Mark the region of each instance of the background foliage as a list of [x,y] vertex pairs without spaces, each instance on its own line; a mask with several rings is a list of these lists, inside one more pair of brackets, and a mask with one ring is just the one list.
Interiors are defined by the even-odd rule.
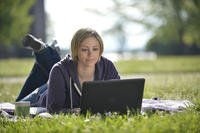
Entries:
[[30,56],[30,52],[26,50],[22,49],[21,44],[21,40],[23,37],[25,33],[29,32],[30,28],[31,25],[34,19],[34,17],[32,16],[30,16],[30,10],[36,0],[0,0],[0,58],[11,57]]
[[172,0],[164,1],[154,0],[150,0],[150,4],[149,7],[146,12],[148,15],[160,21],[160,24],[153,26],[154,24],[146,20],[146,22],[154,28],[153,36],[149,41],[147,45],[147,50],[151,50],[156,52],[160,54],[199,54],[200,52],[200,25],[199,21],[200,15],[200,2],[197,0]]
[[29,14],[29,11],[32,5],[34,4],[35,0],[14,0],[0,0],[0,44],[3,45],[11,45],[11,44],[19,42],[21,40],[18,38],[22,38],[24,35],[29,29],[33,19]]
[[112,8],[107,9],[107,11],[99,11],[95,9],[91,9],[89,10],[99,15],[112,17],[116,18],[113,25],[110,29],[106,30],[105,33],[113,35],[121,46],[118,47],[119,51],[123,51],[127,40],[127,31],[135,31],[127,26],[132,23],[140,24],[145,28],[144,32],[150,32],[151,36],[145,47],[146,51],[153,51],[159,54],[183,55],[186,54],[200,54],[200,24],[199,20],[200,16],[200,0],[165,0],[167,1],[161,0],[124,0],[126,1],[118,0],[112,0],[113,6]]

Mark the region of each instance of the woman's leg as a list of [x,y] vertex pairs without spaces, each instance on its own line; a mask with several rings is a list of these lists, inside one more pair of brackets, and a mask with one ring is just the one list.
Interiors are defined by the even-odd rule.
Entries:
[[60,61],[60,57],[57,51],[49,46],[46,47],[38,52],[35,52],[35,55],[36,61],[31,71],[31,72],[27,78],[21,90],[19,95],[16,100],[17,101],[19,101],[32,92],[37,88],[41,86],[46,83],[48,79],[49,73],[51,69],[56,62]]

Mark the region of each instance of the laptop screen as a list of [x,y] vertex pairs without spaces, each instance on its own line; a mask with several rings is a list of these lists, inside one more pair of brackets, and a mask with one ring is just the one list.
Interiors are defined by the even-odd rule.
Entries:
[[94,81],[84,82],[83,85],[82,89],[81,104],[81,113],[86,114],[88,110],[91,113],[103,113],[110,112],[127,113],[128,109],[130,110],[139,111],[141,110],[141,106],[142,102],[143,94],[145,79],[143,78],[135,78],[131,79],[126,79],[114,80]]

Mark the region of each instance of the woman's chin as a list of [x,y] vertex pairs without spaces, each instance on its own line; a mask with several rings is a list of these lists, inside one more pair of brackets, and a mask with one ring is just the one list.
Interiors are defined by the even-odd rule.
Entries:
[[95,66],[96,63],[92,62],[88,62],[84,64],[86,65],[85,66],[91,67]]

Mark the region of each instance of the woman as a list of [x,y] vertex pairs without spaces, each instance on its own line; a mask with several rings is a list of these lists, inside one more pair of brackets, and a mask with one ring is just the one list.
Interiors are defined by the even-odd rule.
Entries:
[[[77,108],[80,106],[80,102],[81,90],[83,82],[88,81],[98,80],[121,79],[115,67],[111,61],[101,56],[103,52],[104,47],[103,42],[99,34],[95,30],[88,28],[82,28],[77,31],[74,35],[71,42],[71,52],[72,58],[68,55],[61,60],[59,55],[57,51],[51,47],[43,44],[44,43],[30,35],[25,36],[23,43],[24,47],[29,47],[35,52],[36,62],[21,91],[16,101],[31,101],[31,106],[39,106],[46,107],[50,113],[56,113],[65,112],[69,109]],[[48,79],[48,83],[46,83]]]
[[51,70],[48,85],[47,108],[50,113],[58,113],[63,112],[67,109],[77,108],[80,107],[80,102],[81,90],[83,82],[88,81],[98,80],[121,79],[115,67],[111,61],[101,56],[103,52],[104,47],[103,42],[99,34],[95,30],[88,28],[83,29],[79,29],[75,34],[72,39],[71,44],[71,49],[72,59],[68,55],[62,60],[54,65]]

